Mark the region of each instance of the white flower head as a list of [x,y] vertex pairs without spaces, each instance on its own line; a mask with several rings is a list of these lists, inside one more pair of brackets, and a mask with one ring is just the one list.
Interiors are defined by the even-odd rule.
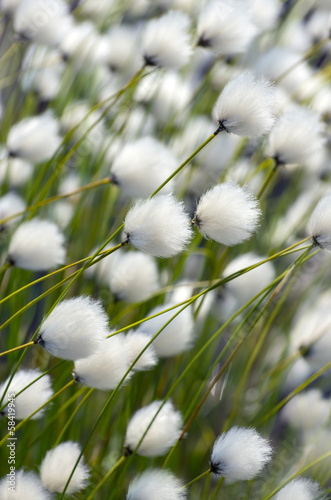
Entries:
[[64,263],[66,254],[64,246],[65,240],[64,236],[60,231],[57,225],[50,221],[35,218],[23,223],[17,228],[12,237],[9,245],[8,254],[9,261],[16,267],[29,270],[38,271],[44,271],[55,267]]
[[210,48],[219,54],[226,55],[241,53],[245,51],[250,43],[257,33],[257,29],[252,18],[252,13],[249,4],[245,3],[239,0],[210,0],[203,8],[199,16],[197,28],[198,34],[198,41],[197,45]]
[[[134,362],[138,356],[150,341],[152,336],[143,332],[137,331],[129,331],[125,336],[126,343],[129,353],[129,357],[130,363]],[[133,370],[138,371],[143,371],[151,369],[158,363],[158,358],[152,343],[147,348],[140,357],[133,367]]]
[[142,200],[132,207],[125,218],[124,231],[130,244],[136,248],[146,253],[159,257],[171,257],[183,251],[190,240],[192,236],[192,232],[189,218],[185,211],[183,203],[179,202],[171,195],[159,195],[146,200]]
[[7,148],[11,155],[15,157],[19,157],[32,162],[37,163],[45,161],[51,158],[61,144],[61,138],[59,135],[59,123],[51,113],[47,112],[41,115],[26,118],[15,124],[10,128],[7,140]]
[[267,463],[271,460],[272,449],[267,439],[263,438],[255,429],[247,428],[232,427],[230,430],[218,437],[214,444],[211,457],[211,471],[215,474],[233,480],[250,480],[259,474]]
[[183,483],[169,471],[160,469],[148,469],[141,474],[135,477],[131,482],[128,489],[127,500],[154,500],[156,497],[159,500],[185,500],[187,497],[186,491],[183,487]]
[[286,486],[285,486],[275,495],[274,500],[291,500],[295,499],[306,500],[316,500],[322,493],[319,487],[318,483],[306,478],[299,477],[289,482]]
[[200,198],[193,221],[198,226],[199,230],[204,237],[209,238],[229,246],[233,246],[243,242],[251,237],[253,233],[257,230],[261,213],[258,200],[245,188],[233,182],[227,182],[215,186],[208,191]]
[[[194,340],[194,323],[191,309],[187,307],[174,318],[162,331],[155,339],[152,344],[156,352],[159,357],[169,357],[177,355],[191,348]],[[139,331],[147,333],[153,337],[179,310],[180,308],[169,311],[145,322],[139,327]],[[149,317],[175,305],[176,304],[170,303],[156,306],[149,313]]]
[[285,405],[281,412],[281,419],[292,427],[305,431],[314,430],[316,431],[324,426],[329,422],[331,415],[331,401],[324,398],[320,390],[318,389],[311,389],[294,397]]
[[[6,476],[0,480],[0,496],[1,500],[51,500],[53,497],[49,491],[45,490],[38,476],[33,472],[27,472],[23,470],[19,470],[15,472],[15,474],[12,486],[8,481],[11,481],[10,477]],[[11,485],[15,490],[10,490]]]
[[160,66],[169,69],[177,70],[186,64],[191,56],[192,50],[189,32],[190,22],[188,17],[183,12],[177,11],[169,11],[160,18],[149,20],[145,27],[142,44],[142,54],[147,65]]
[[31,177],[33,172],[33,167],[30,163],[25,160],[20,158],[8,157],[6,152],[2,155],[1,153],[0,166],[0,185],[7,181],[10,188],[16,188],[20,186],[25,184]]
[[276,101],[276,93],[275,89],[269,80],[264,77],[257,77],[250,71],[246,71],[238,76],[229,81],[224,88],[215,105],[213,112],[214,117],[219,124],[219,129],[227,132],[246,137],[256,138],[269,132],[275,122],[274,109]]
[[[5,219],[25,210],[26,204],[23,199],[19,195],[14,192],[9,192],[0,198],[0,220]],[[0,223],[0,231],[7,228],[17,221],[17,218],[15,217],[2,224]]]
[[314,242],[322,248],[331,251],[331,192],[322,198],[317,205],[314,210],[310,218],[308,225],[308,230],[310,234],[313,238]]
[[135,30],[129,25],[121,25],[119,26],[113,26],[107,34],[106,37],[107,49],[107,55],[106,60],[107,64],[112,71],[124,71],[128,69],[128,66],[132,67],[137,60],[138,62],[137,41],[137,36]]
[[[48,451],[40,467],[40,477],[43,484],[49,491],[61,493],[65,486],[72,470],[81,452],[79,444],[72,441],[68,441],[60,444],[53,449]],[[83,490],[87,484],[89,476],[89,471],[82,456],[75,470],[65,493],[70,494]]]
[[[130,366],[130,353],[123,334],[118,334],[101,342],[100,343],[96,352],[87,358],[79,359],[75,362],[74,372],[74,376],[77,381],[86,386],[102,390],[106,390],[115,389]],[[126,376],[126,381],[130,378],[131,373]]]
[[108,336],[108,317],[100,303],[86,296],[81,296],[61,301],[43,322],[36,340],[44,349],[53,355],[63,359],[76,360],[88,357],[98,350],[100,343]]
[[[121,189],[130,196],[137,198],[144,198],[150,196],[173,172],[177,165],[177,161],[169,149],[154,138],[148,136],[137,140],[124,146],[115,158],[111,171],[111,179],[113,183],[118,184]],[[163,193],[171,193],[173,186],[173,182],[171,181],[160,191]]]
[[[7,416],[14,415],[15,419],[20,420],[27,418],[51,398],[53,394],[53,391],[51,385],[51,379],[49,375],[45,375],[31,385],[20,394],[16,396],[17,393],[23,390],[26,386],[30,384],[43,374],[40,370],[26,369],[20,369],[14,376],[5,394],[4,402],[11,401],[13,398],[13,402],[5,407],[3,411]],[[0,396],[3,396],[4,391],[9,381],[9,378],[0,385]],[[46,408],[43,408],[34,415],[31,419],[40,419],[43,415]]]
[[[125,447],[129,453],[135,450],[148,427],[149,428],[136,453],[143,456],[150,457],[163,456],[174,445],[181,433],[182,419],[180,412],[175,410],[171,402],[167,401],[161,409],[157,415],[157,413],[162,403],[161,401],[155,401],[135,412],[128,424],[125,439]],[[149,426],[154,417],[156,417],[150,427]]]

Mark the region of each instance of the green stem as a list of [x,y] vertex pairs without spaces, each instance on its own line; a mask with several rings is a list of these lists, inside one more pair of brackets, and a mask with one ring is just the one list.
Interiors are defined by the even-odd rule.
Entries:
[[116,463],[108,472],[98,484],[87,498],[87,500],[91,500],[107,480],[115,471],[122,463],[127,457],[123,455],[120,458]]
[[23,349],[30,346],[34,345],[34,342],[28,342],[28,343],[18,346],[15,347],[6,351],[4,351],[0,353],[0,357],[10,354],[10,353],[15,352],[21,349]]
[[211,470],[209,469],[207,470],[198,476],[182,487],[182,489],[190,487],[190,486],[198,481],[203,478],[207,476],[211,473]]

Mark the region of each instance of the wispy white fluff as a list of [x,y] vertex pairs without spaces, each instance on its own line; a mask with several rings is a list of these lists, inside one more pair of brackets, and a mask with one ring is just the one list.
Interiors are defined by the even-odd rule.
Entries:
[[8,158],[7,152],[3,152],[3,156],[0,152],[1,159],[0,160],[0,185],[7,181],[10,188],[16,188],[20,186],[25,184],[31,177],[33,172],[33,168],[31,164],[25,160],[20,158]]
[[324,127],[319,115],[305,108],[296,106],[288,111],[279,119],[269,135],[269,149],[270,155],[274,157],[281,163],[301,163],[309,166],[310,163],[323,147],[325,140],[322,134]]
[[306,478],[299,477],[289,482],[286,486],[285,486],[275,495],[274,500],[292,500],[296,499],[305,500],[316,500],[322,493],[319,487],[318,483]]
[[141,474],[135,477],[131,482],[128,489],[127,500],[155,500],[156,497],[159,500],[184,500],[187,496],[181,480],[180,480],[169,471],[160,469],[148,469]]
[[44,488],[38,476],[33,472],[29,472],[22,470],[15,471],[15,491],[10,491],[9,489],[10,485],[8,476],[3,477],[0,481],[0,496],[1,500],[52,500],[52,495],[46,490]]
[[65,59],[72,58],[76,67],[87,70],[89,68],[88,64],[100,62],[100,57],[102,60],[103,52],[99,52],[101,40],[100,34],[97,31],[93,23],[88,21],[80,23],[74,23],[70,30],[62,37],[59,45],[59,49],[63,55]]
[[257,33],[257,28],[253,21],[250,5],[239,0],[211,0],[203,8],[199,16],[197,25],[198,41],[198,45],[205,47],[209,47],[219,54],[234,54],[244,52],[247,48],[249,44]]
[[113,26],[106,35],[107,53],[106,62],[112,71],[126,71],[128,66],[134,66],[136,60],[138,63],[137,36],[135,30],[129,25]]
[[[194,325],[191,308],[187,307],[170,322],[155,339],[152,344],[158,356],[163,357],[168,357],[177,355],[187,350],[192,346],[194,339]],[[153,337],[179,310],[181,308],[176,308],[149,320],[143,323],[139,329],[139,330],[147,333]],[[148,314],[149,317],[175,305],[173,302],[154,307]]]
[[[82,384],[91,387],[103,390],[115,389],[118,384],[130,366],[130,353],[126,343],[124,335],[118,334],[103,341],[99,344],[98,349],[93,355],[83,359],[79,359],[75,362],[74,373],[75,378]],[[130,374],[127,375],[126,380],[130,379]]]
[[[5,395],[4,402],[6,402],[14,397],[14,413],[15,419],[20,420],[24,419],[29,416],[51,398],[53,393],[50,376],[46,375],[41,378],[34,383],[17,396],[15,395],[32,382],[38,378],[42,373],[41,371],[32,369],[21,369],[15,374]],[[2,397],[9,380],[9,378],[0,385],[0,397]],[[42,417],[45,411],[44,407],[30,419],[38,419]],[[6,415],[13,411],[8,405],[3,410]]]
[[153,65],[175,70],[180,68],[188,62],[192,52],[189,30],[190,24],[189,18],[183,13],[179,11],[170,11],[161,17],[148,21],[144,28],[144,33],[142,43],[142,54],[147,64]]
[[331,251],[331,192],[321,199],[315,208],[310,218],[308,225],[308,230],[309,234],[313,237],[315,242],[324,249]]
[[229,246],[238,244],[250,238],[257,229],[261,213],[258,202],[255,198],[245,187],[241,187],[237,184],[233,182],[229,182],[216,185],[202,196],[199,201],[195,215],[194,221],[202,235]]
[[81,296],[61,301],[43,322],[40,329],[37,340],[40,345],[51,354],[60,358],[74,360],[85,358],[95,353],[100,348],[100,342],[104,340],[108,334],[108,318],[100,302],[93,300],[89,297],[85,296]]
[[60,231],[56,224],[50,221],[42,220],[36,218],[29,221],[24,222],[17,228],[12,237],[9,246],[8,257],[15,267],[30,270],[39,271],[45,271],[65,262],[66,251],[64,246],[65,240],[64,236]]
[[126,216],[124,226],[125,235],[132,246],[142,251],[158,257],[171,257],[183,251],[190,240],[192,236],[189,218],[182,202],[178,202],[172,195],[158,195],[150,199],[140,201],[132,207]]
[[[124,146],[116,157],[111,169],[111,177],[113,182],[118,184],[122,190],[129,195],[136,198],[144,198],[150,196],[174,171],[178,163],[168,147],[167,147],[152,137],[147,136],[137,140]],[[171,193],[173,186],[173,182],[171,181],[163,188],[162,193]]]
[[276,100],[276,92],[270,81],[264,77],[257,78],[251,71],[246,71],[227,83],[219,97],[214,107],[213,114],[220,126],[228,132],[238,135],[252,138],[261,136],[269,132],[275,121],[274,111]]
[[[40,477],[43,484],[49,491],[61,493],[65,486],[71,472],[80,454],[81,450],[79,443],[68,441],[60,444],[54,448],[48,451],[42,462],[40,469]],[[89,476],[89,470],[82,457],[79,462],[77,467],[75,470],[65,493],[70,494],[83,490],[87,485]]]
[[232,427],[229,431],[224,433],[216,439],[212,452],[211,459],[211,469],[213,473],[232,480],[250,480],[259,474],[267,463],[271,460],[272,449],[268,440],[264,438],[253,428],[248,428]]
[[[134,362],[138,356],[150,341],[152,336],[143,332],[135,331],[129,331],[125,336],[125,340],[129,353],[129,357],[130,363]],[[151,369],[158,363],[158,358],[152,343],[144,352],[140,357],[133,367],[133,370],[139,371],[143,371]]]
[[192,97],[193,89],[191,82],[181,76],[176,72],[170,72],[170,71],[163,74],[158,85],[152,104],[152,112],[160,125],[165,126],[171,120],[181,127],[186,120],[186,118],[189,113],[189,103]]
[[271,30],[276,25],[281,9],[282,5],[279,0],[269,0],[266,2],[263,0],[252,0],[250,3],[250,7],[251,7],[255,24],[262,30]]
[[60,145],[61,141],[59,134],[59,128],[58,121],[49,111],[41,115],[29,117],[22,120],[11,127],[7,139],[7,148],[13,156],[17,156],[34,163],[42,162],[47,160],[52,157]]
[[327,399],[323,398],[322,392],[318,389],[312,389],[297,395],[285,405],[281,412],[281,416],[282,420],[290,425],[290,426],[303,431],[307,431],[315,429],[316,431],[327,424],[329,422],[331,414],[331,401]]
[[[10,192],[0,198],[0,221],[17,213],[25,210],[26,204],[20,196],[14,192]],[[0,230],[6,228],[10,226],[14,223],[18,221],[16,217],[2,224],[0,223]]]
[[[176,411],[171,402],[167,401],[162,408],[151,425],[137,451],[138,454],[149,457],[162,456],[172,447],[180,435],[182,423],[182,417],[179,411]],[[132,417],[128,423],[125,440],[125,447],[131,452],[135,449],[160,407],[162,403],[161,401],[154,401],[153,403],[138,410]]]

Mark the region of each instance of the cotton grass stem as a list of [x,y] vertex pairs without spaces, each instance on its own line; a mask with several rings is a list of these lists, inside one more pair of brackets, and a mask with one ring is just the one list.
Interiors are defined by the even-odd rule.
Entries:
[[6,351],[0,353],[0,357],[7,355],[13,352],[15,352],[24,348],[29,347],[35,344],[33,343],[35,342],[28,342],[28,343],[15,347]]
[[211,473],[211,470],[209,469],[207,470],[192,480],[188,483],[184,485],[181,489],[184,489],[189,487],[200,480],[201,479],[207,476]]
[[98,484],[87,498],[87,500],[91,500],[100,489],[107,480],[117,469],[124,461],[127,457],[123,455],[119,459],[115,464],[108,472]]

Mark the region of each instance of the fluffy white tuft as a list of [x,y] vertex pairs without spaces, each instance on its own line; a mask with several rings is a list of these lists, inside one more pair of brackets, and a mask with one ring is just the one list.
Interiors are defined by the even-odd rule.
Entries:
[[27,472],[23,470],[18,470],[15,474],[15,491],[9,491],[8,475],[1,479],[0,484],[0,496],[1,500],[51,500],[52,496],[49,492],[45,490],[40,480],[36,474],[32,472]]
[[42,220],[36,218],[29,221],[24,222],[17,228],[12,237],[9,246],[8,253],[8,257],[14,266],[23,269],[38,271],[45,271],[65,262],[66,251],[64,247],[65,240],[64,236],[60,231],[57,225],[50,221]]
[[[14,376],[5,395],[4,402],[6,402],[14,397],[14,403],[15,407],[10,406],[6,406],[3,411],[7,415],[13,414],[17,420],[22,420],[29,416],[51,398],[53,394],[53,391],[51,385],[51,379],[49,375],[45,375],[30,386],[17,396],[15,395],[43,374],[40,370],[26,369],[20,369]],[[9,380],[9,378],[0,385],[0,397],[2,397]],[[30,419],[38,419],[43,416],[45,409],[42,409]]]
[[[114,183],[119,185],[121,189],[129,195],[136,198],[144,198],[150,196],[173,172],[177,165],[177,161],[168,148],[152,137],[147,136],[137,140],[124,146],[116,157],[111,170],[111,178]],[[161,191],[163,193],[170,193],[174,184],[171,180]]]
[[263,438],[255,429],[249,428],[245,428],[233,427],[227,432],[218,437],[214,444],[211,457],[211,471],[216,474],[232,480],[250,480],[259,474],[267,463],[271,460],[272,449],[267,439]]
[[49,111],[41,115],[29,117],[22,120],[10,128],[7,140],[7,148],[11,155],[19,157],[29,161],[37,163],[45,161],[51,158],[61,144],[61,138],[59,135],[59,123]]
[[[7,218],[12,216],[17,213],[25,210],[26,204],[23,199],[19,195],[14,192],[9,192],[0,198],[0,221]],[[7,228],[17,221],[16,217],[2,224],[0,223],[0,230]]]
[[[93,355],[83,359],[78,359],[75,363],[74,373],[75,379],[84,385],[98,389],[104,390],[115,389],[118,384],[130,366],[130,352],[126,343],[124,335],[118,334],[103,341],[99,344],[98,349]],[[126,380],[128,380],[131,374],[127,375]]]
[[99,349],[100,343],[107,337],[108,331],[108,317],[100,303],[86,296],[82,296],[64,300],[59,303],[44,321],[41,326],[37,339],[38,343],[46,350],[53,355],[63,359],[76,360],[87,357],[95,353]]
[[[61,493],[65,486],[71,472],[81,452],[79,444],[71,441],[67,441],[60,444],[53,449],[48,451],[40,467],[40,477],[43,484],[49,491]],[[86,487],[89,476],[89,470],[82,457],[79,462],[69,483],[66,493],[70,495],[71,494],[80,491]]]
[[204,237],[209,238],[229,246],[233,246],[243,242],[251,237],[258,227],[261,214],[258,201],[245,187],[241,187],[237,184],[233,182],[218,184],[208,191],[200,198],[195,215],[194,222],[198,226],[199,230]]
[[6,151],[1,155],[0,164],[0,185],[7,181],[10,188],[16,188],[20,186],[25,184],[31,177],[33,172],[33,168],[31,164],[25,160],[18,158],[8,158]]
[[185,211],[183,203],[178,201],[171,195],[159,195],[149,199],[140,201],[130,209],[125,219],[124,231],[131,245],[144,252],[159,257],[171,257],[183,251],[190,240],[192,236],[192,232],[189,218]]
[[[139,455],[150,457],[163,456],[172,447],[180,435],[182,423],[182,417],[179,411],[175,410],[171,402],[167,401],[157,415],[142,441],[137,451]],[[125,447],[132,452],[137,446],[148,427],[158,411],[162,403],[161,401],[154,401],[153,403],[138,410],[132,417],[128,423],[125,440]]]
[[331,192],[321,199],[315,208],[310,218],[308,225],[308,231],[312,236],[315,242],[322,248],[331,251]]
[[188,17],[183,12],[177,11],[170,11],[159,18],[150,20],[145,26],[144,30],[144,34],[142,42],[142,50],[143,56],[147,64],[156,66],[160,66],[169,69],[177,70],[186,64],[191,56],[192,50],[189,32],[190,22]]
[[[188,306],[170,322],[155,339],[152,344],[156,352],[159,357],[168,357],[177,355],[191,348],[194,338],[194,323],[191,310]],[[143,323],[139,330],[149,334],[152,338],[176,313],[181,308],[177,308],[167,312],[149,320]],[[150,311],[148,315],[151,316],[175,305],[176,304],[171,303],[161,305],[157,306]]]
[[218,122],[221,128],[226,130],[227,132],[246,137],[256,138],[269,132],[275,122],[274,109],[276,102],[276,90],[268,79],[264,77],[257,78],[251,71],[246,71],[227,83],[219,97],[215,105],[213,112],[214,117]]
[[317,482],[315,482],[309,479],[299,477],[289,482],[286,486],[285,486],[275,495],[274,500],[292,500],[296,499],[305,500],[316,500],[322,493]]
[[[126,344],[129,352],[129,357],[130,363],[133,363],[140,353],[144,349],[151,339],[151,336],[143,332],[133,331],[129,331],[125,337]],[[135,364],[133,369],[137,371],[143,371],[151,369],[158,363],[158,358],[152,343],[143,353]]]
[[316,431],[327,424],[329,422],[331,415],[331,401],[324,398],[320,390],[318,389],[311,389],[304,393],[297,395],[286,404],[282,410],[281,415],[282,420],[290,425],[290,426],[303,431],[315,430]]
[[249,44],[257,33],[257,28],[253,22],[251,9],[248,3],[243,4],[241,0],[210,0],[199,15],[197,28],[198,34],[198,41],[197,45],[210,48],[219,54],[226,55],[234,54],[244,52],[247,48]]
[[171,473],[168,471],[160,469],[148,469],[141,474],[135,477],[131,482],[128,489],[127,500],[153,500],[157,497],[158,500],[183,500],[187,497],[186,492],[181,481]]

